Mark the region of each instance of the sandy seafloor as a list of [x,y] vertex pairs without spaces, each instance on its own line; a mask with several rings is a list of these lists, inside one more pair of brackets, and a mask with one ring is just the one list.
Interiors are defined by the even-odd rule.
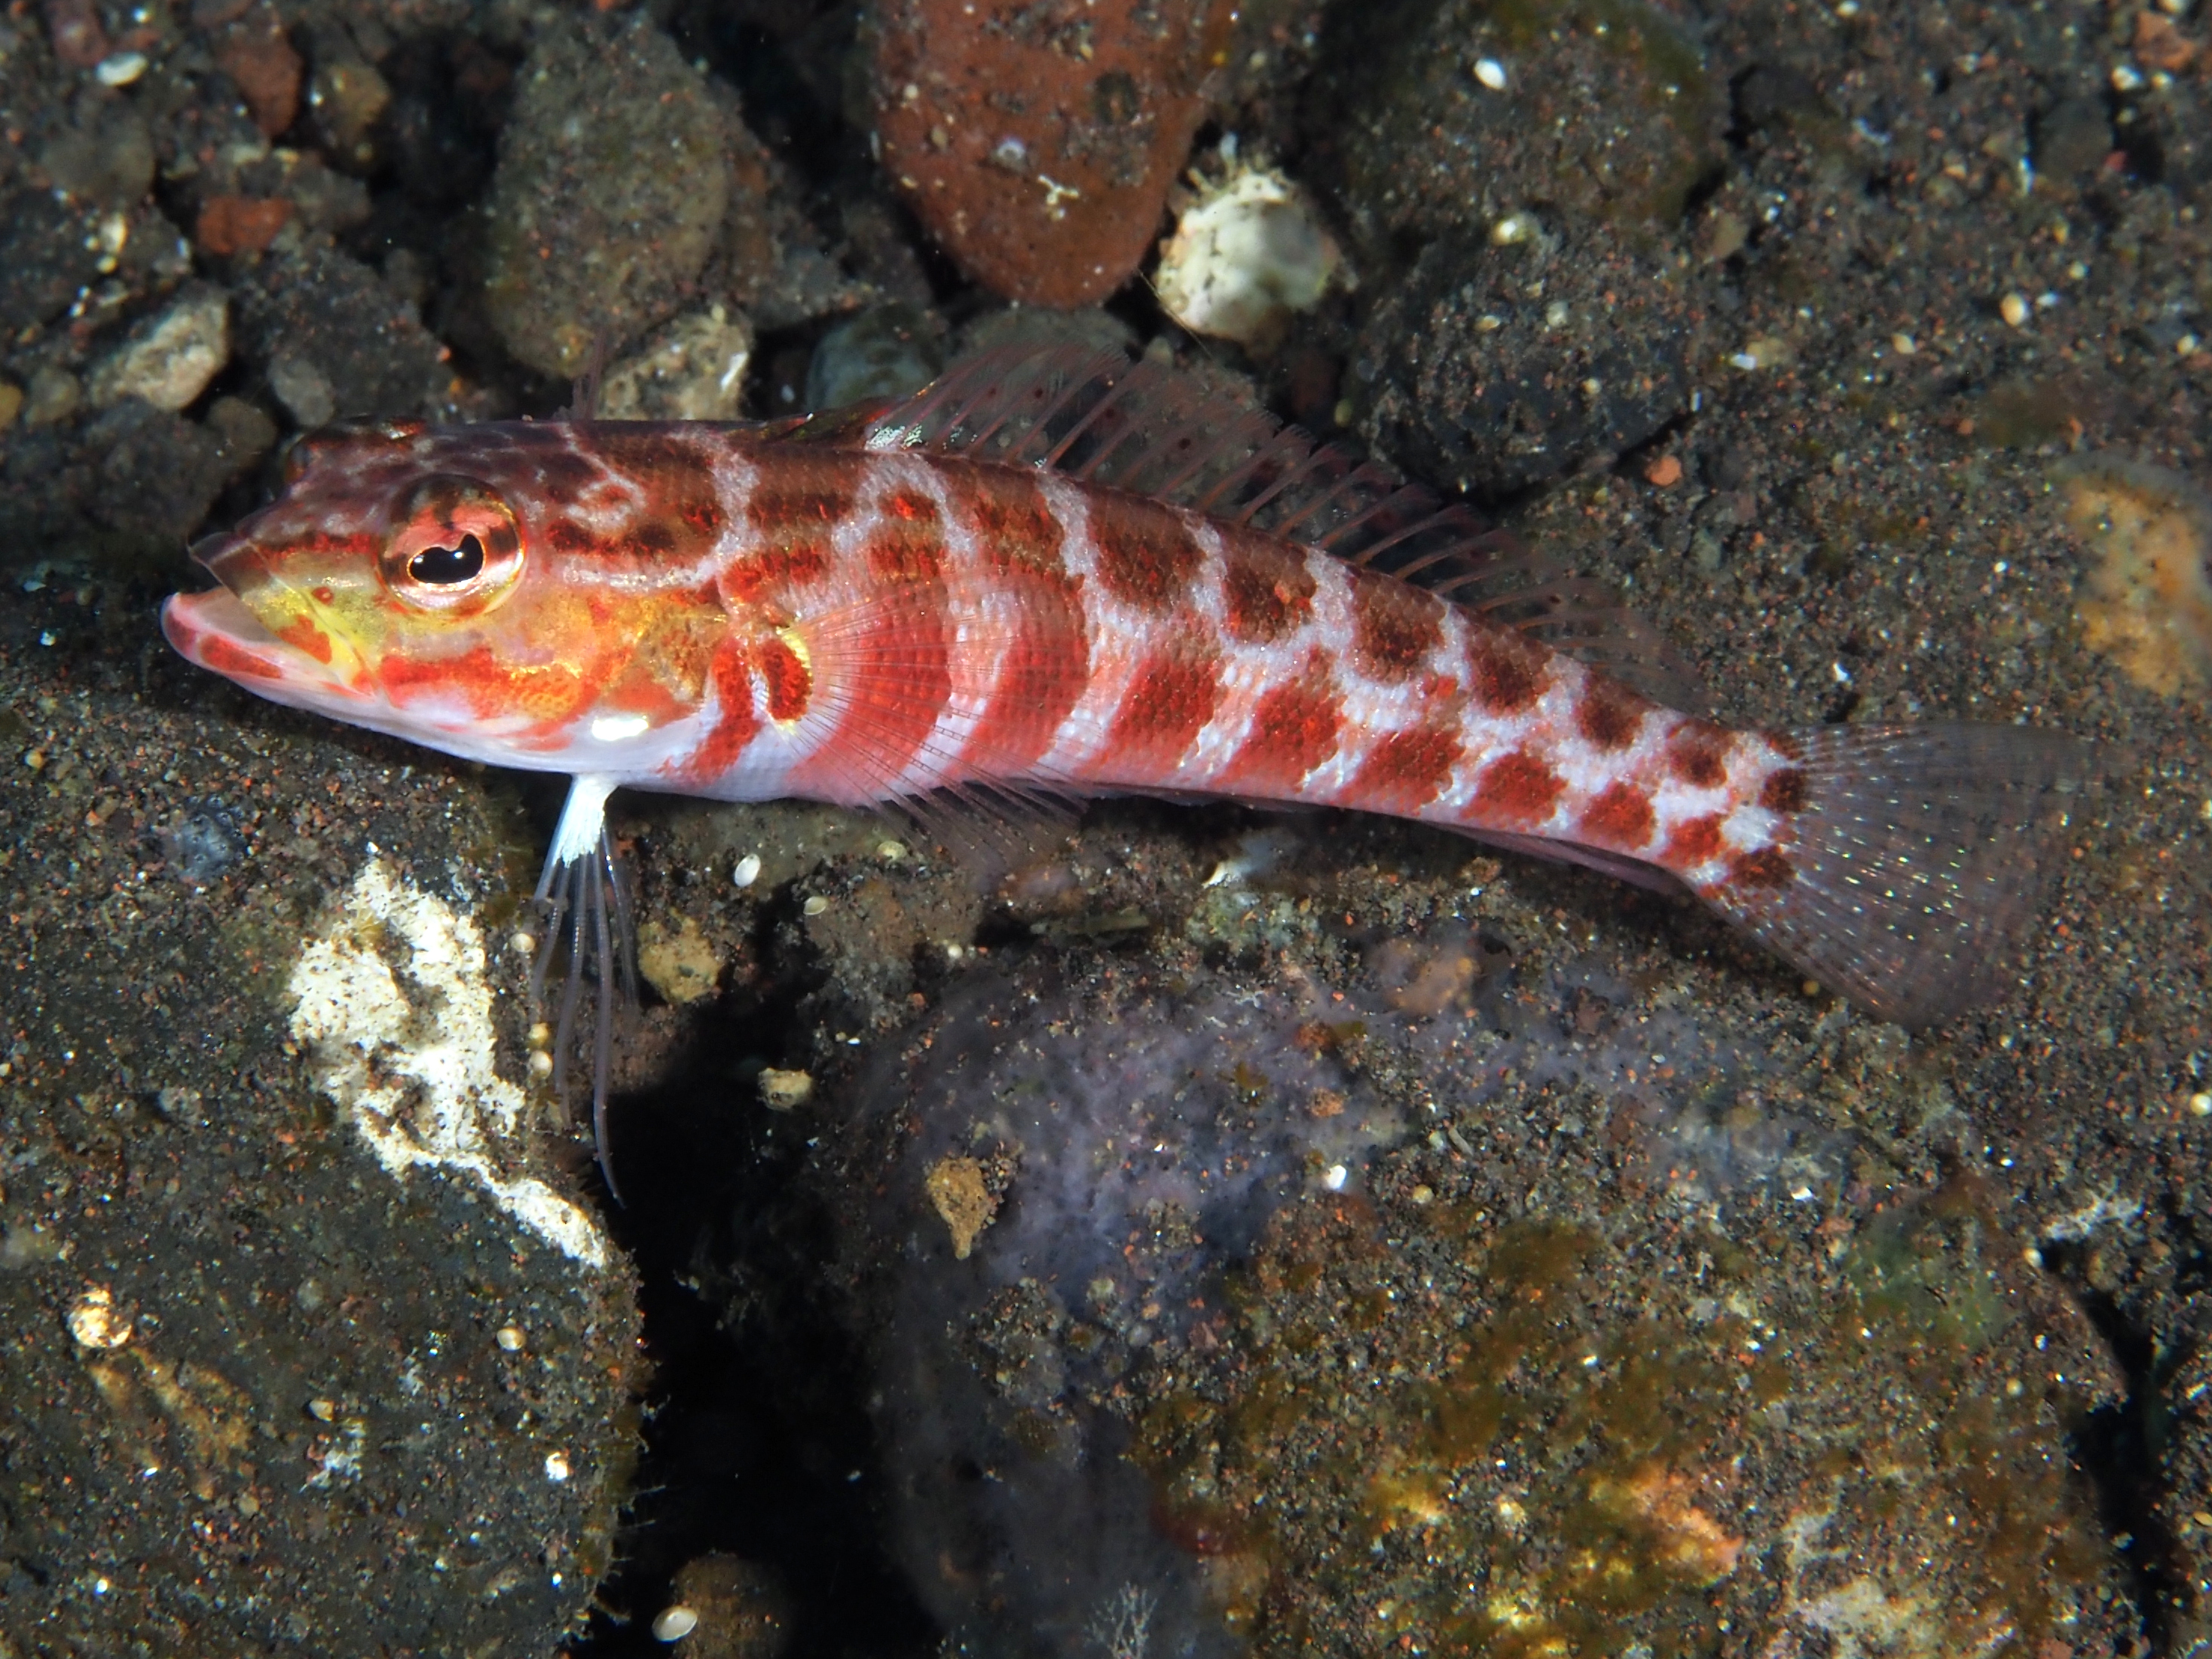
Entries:
[[[1955,716],[2063,727],[2112,755],[2001,1003],[1911,1037],[1844,1006],[1686,905],[1383,822],[1108,802],[990,886],[913,828],[817,809],[619,799],[657,988],[623,1049],[614,1136],[623,1208],[529,1067],[523,906],[558,790],[271,708],[176,660],[153,620],[191,538],[266,500],[284,441],[332,413],[469,418],[556,410],[567,305],[616,342],[678,315],[751,349],[735,413],[785,413],[817,386],[918,380],[996,310],[926,239],[869,163],[852,15],[772,3],[617,14],[560,122],[606,137],[587,179],[514,90],[534,43],[586,38],[576,15],[509,3],[15,4],[0,27],[0,1656],[641,1653],[672,1605],[697,1616],[679,1653],[1092,1652],[2188,1656],[2212,1644],[2212,22],[2190,5],[1737,3],[1648,14],[1620,0],[1260,8],[1243,18],[1213,121],[1308,185],[1356,275],[1261,356],[1178,334],[1136,283],[1082,327],[1163,347],[1486,509],[1624,590],[1687,654],[1724,719],[1769,725]],[[488,301],[532,190],[581,191],[550,280]],[[624,166],[647,137],[732,156],[716,195]],[[645,273],[613,301],[574,242],[587,225]],[[178,318],[187,349],[120,362],[156,317]],[[817,362],[827,330],[868,316],[878,345]]]

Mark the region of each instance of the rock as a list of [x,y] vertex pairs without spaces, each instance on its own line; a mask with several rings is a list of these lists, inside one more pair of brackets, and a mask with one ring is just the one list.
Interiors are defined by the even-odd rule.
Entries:
[[66,311],[80,292],[98,280],[101,249],[95,214],[50,190],[22,186],[0,192],[0,329],[10,333],[47,322]]
[[335,416],[398,416],[421,412],[440,381],[441,348],[414,313],[367,265],[331,247],[308,246],[288,252],[281,243],[273,253],[234,277],[234,321],[243,354],[264,366],[280,401],[305,425],[316,425]]
[[751,335],[743,317],[717,305],[672,320],[653,334],[638,351],[609,368],[603,382],[598,413],[610,419],[693,420],[734,420],[740,415],[752,346]]
[[1222,64],[1235,11],[1224,0],[1109,0],[1103,6],[1055,0],[1036,6],[1012,0],[883,0],[877,10],[872,98],[883,164],[933,236],[969,276],[1005,298],[1064,308],[1094,303],[1121,288],[1150,250],[1170,188],[1207,110],[1207,79]]
[[234,84],[254,123],[265,136],[273,138],[290,127],[297,117],[304,65],[298,52],[291,45],[272,6],[260,5],[224,27],[216,51],[216,63]]
[[366,170],[379,159],[372,132],[392,102],[392,88],[375,66],[356,58],[319,64],[309,83],[308,103],[314,125],[332,160],[339,165],[357,170]]
[[203,204],[196,222],[193,240],[204,253],[220,258],[266,250],[293,216],[293,204],[283,198],[257,198],[232,194],[212,197]]
[[938,328],[928,316],[911,307],[896,303],[874,307],[830,329],[817,344],[807,370],[804,402],[809,410],[836,409],[872,398],[902,397],[926,385],[941,371],[945,361]]
[[[1325,41],[1307,118],[1319,130],[1340,135],[1322,153],[1316,182],[1333,189],[1347,222],[1370,257],[1385,257],[1391,237],[1484,229],[1510,211],[1530,206],[1551,218],[1577,215],[1621,226],[1671,228],[1695,185],[1724,160],[1725,97],[1680,25],[1638,0],[1544,0],[1520,8],[1485,0],[1394,0],[1386,13],[1352,8],[1333,14],[1340,38]],[[1498,68],[1505,84],[1492,88],[1476,72],[1486,60]]]
[[112,101],[90,112],[76,125],[50,139],[40,150],[39,161],[58,188],[86,201],[105,207],[128,207],[144,198],[153,182],[156,161],[152,135],[143,118],[129,105]]
[[229,359],[228,295],[214,284],[195,283],[182,290],[164,311],[138,325],[119,347],[92,370],[88,389],[93,405],[104,409],[134,396],[161,410],[177,411],[193,403]]
[[278,434],[275,422],[260,407],[239,397],[225,396],[216,398],[206,413],[204,424],[222,446],[224,455],[237,471],[242,472],[268,453],[275,446]]
[[21,416],[27,428],[52,425],[70,418],[83,404],[83,390],[77,377],[53,364],[43,364],[33,371]]
[[503,133],[488,215],[485,300],[494,325],[514,356],[542,374],[567,378],[582,371],[596,344],[623,341],[672,315],[712,252],[732,193],[726,118],[704,82],[663,32],[641,18],[623,26],[564,22],[542,29],[520,75],[514,107]]
[[180,546],[204,520],[216,497],[239,468],[215,435],[179,415],[130,399],[108,410],[84,431],[85,447],[97,460],[100,488],[90,505],[96,519],[144,550]]
[[1430,245],[1407,276],[1371,313],[1361,332],[1349,383],[1360,432],[1375,448],[1435,483],[1496,497],[1643,443],[1686,404],[1702,318],[1696,296],[1673,261],[1650,257],[1601,227],[1577,220],[1555,237],[1544,229],[1501,246],[1493,238],[1451,237]]

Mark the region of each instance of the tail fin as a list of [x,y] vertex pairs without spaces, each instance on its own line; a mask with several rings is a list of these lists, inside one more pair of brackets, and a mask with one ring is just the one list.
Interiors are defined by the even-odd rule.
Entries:
[[2060,838],[2078,793],[2102,769],[2093,747],[2062,734],[2016,726],[1936,723],[1906,726],[1830,726],[1792,734],[1804,757],[1805,806],[1793,817],[1792,878],[1775,887],[1723,886],[1703,896],[1792,964],[1881,1016],[1914,1028],[1935,1023],[2001,994],[2010,950],[2039,913],[2044,891],[2063,854]]

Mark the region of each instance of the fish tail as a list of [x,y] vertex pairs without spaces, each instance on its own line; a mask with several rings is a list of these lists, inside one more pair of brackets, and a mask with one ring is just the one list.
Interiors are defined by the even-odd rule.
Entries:
[[1732,878],[1700,894],[1780,956],[1856,1003],[1910,1028],[1929,1025],[2002,994],[2012,951],[2039,915],[2046,888],[2064,859],[2065,831],[2079,810],[2081,792],[2111,763],[2096,747],[2063,734],[2021,726],[1936,722],[1925,725],[1818,727],[1789,735],[1783,745],[1802,757],[1802,806],[1788,813],[1781,859],[1759,865],[1760,879]]

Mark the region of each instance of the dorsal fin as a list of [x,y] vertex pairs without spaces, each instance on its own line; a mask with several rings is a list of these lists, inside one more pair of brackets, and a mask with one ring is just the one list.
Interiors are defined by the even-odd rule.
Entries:
[[1706,702],[1686,662],[1646,621],[1622,606],[1599,582],[1575,575],[1460,504],[1449,504],[1374,461],[1359,461],[1175,368],[1119,351],[1072,345],[1046,349],[1006,347],[970,357],[908,399],[886,408],[833,415],[799,435],[877,449],[929,449],[1049,469],[1286,538],[1431,588],[1491,621],[1516,627],[1679,708],[1701,712]]

